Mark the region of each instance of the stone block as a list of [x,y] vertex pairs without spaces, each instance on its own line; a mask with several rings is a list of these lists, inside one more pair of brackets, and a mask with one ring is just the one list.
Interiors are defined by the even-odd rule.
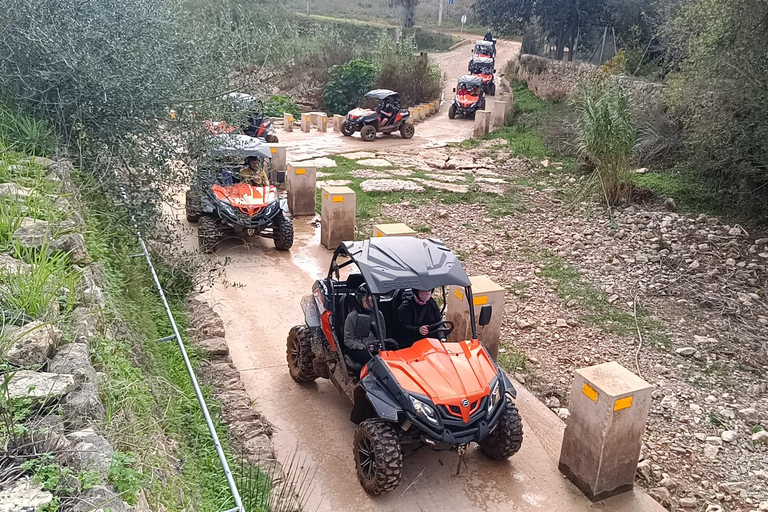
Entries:
[[[470,276],[472,288],[475,318],[478,322],[481,308],[485,305],[492,305],[492,315],[490,323],[482,328],[477,324],[478,337],[486,348],[493,359],[497,359],[501,329],[504,312],[505,289],[491,280],[488,276],[483,275],[479,276]],[[448,338],[452,341],[459,341],[472,338],[468,301],[464,289],[460,287],[452,287],[447,297],[446,319],[454,323],[455,329]]]
[[293,216],[312,215],[316,215],[316,167],[312,166],[305,166],[300,163],[288,163],[286,175],[286,187],[289,210]]
[[318,129],[318,131],[323,132],[327,132],[327,114],[323,113],[319,113],[318,112],[316,125]]
[[326,113],[314,111],[316,112],[311,112],[309,113],[310,119],[310,123],[316,126],[318,126],[318,124],[320,116],[326,115],[324,114]]
[[293,132],[294,117],[292,114],[288,113],[284,113],[283,119],[284,123],[283,126],[285,131],[288,132]]
[[405,224],[403,223],[393,223],[389,224],[374,224],[373,235],[375,237],[411,236],[416,238],[417,232]]
[[491,109],[491,117],[489,129],[491,131],[498,129],[504,126],[506,115],[507,102],[503,100],[497,100],[492,102]]
[[475,114],[474,128],[473,135],[476,138],[482,137],[488,133],[490,124],[490,118],[491,112],[486,110],[478,110]]
[[333,115],[333,128],[334,132],[341,132],[342,123],[344,122],[345,118],[345,116],[336,114],[338,115]]
[[269,143],[270,151],[272,157],[271,162],[273,171],[283,171],[287,170],[287,148],[285,144]]
[[355,236],[356,204],[356,196],[354,191],[348,187],[329,187],[322,187],[321,216],[321,242],[324,247],[331,250],[335,249],[341,242],[354,240]]
[[302,113],[301,116],[301,131],[307,134],[310,130],[311,125],[310,118],[310,114],[306,113]]
[[569,407],[570,414],[564,434],[558,469],[592,501],[599,501],[632,489],[640,453],[645,425],[650,405],[653,386],[614,361],[590,367],[576,370],[570,396]]

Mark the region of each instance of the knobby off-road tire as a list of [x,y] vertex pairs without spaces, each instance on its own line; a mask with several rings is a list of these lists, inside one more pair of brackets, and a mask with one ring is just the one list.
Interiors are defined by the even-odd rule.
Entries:
[[318,378],[313,368],[314,355],[312,351],[311,342],[311,334],[309,328],[305,325],[300,325],[292,328],[288,334],[287,343],[287,359],[289,372],[294,381],[301,383],[313,381]]
[[371,125],[366,125],[361,128],[360,134],[362,139],[367,142],[371,142],[375,140],[377,131],[375,127]]
[[405,123],[401,126],[400,131],[401,137],[404,139],[410,139],[414,136],[415,132],[415,128],[413,124],[409,123]]
[[494,96],[495,96],[496,89],[496,85],[494,84],[492,84],[489,88],[489,95]]
[[207,215],[199,217],[198,234],[199,248],[201,252],[206,254],[213,253],[217,244],[222,238],[223,234],[213,218]]
[[449,119],[454,119],[456,114],[456,108],[453,104],[449,107],[448,114]]
[[380,495],[394,490],[400,482],[402,470],[402,449],[397,435],[392,427],[382,419],[369,419],[359,423],[354,436],[353,449],[358,477],[364,490],[371,495]]
[[294,239],[294,229],[292,219],[284,216],[282,213],[277,216],[273,222],[274,244],[277,249],[283,251],[289,250],[292,247]]
[[521,447],[523,440],[523,428],[521,418],[515,404],[509,401],[506,406],[499,419],[499,423],[494,431],[479,443],[482,452],[488,457],[495,460],[502,460],[510,457],[516,453]]
[[186,217],[189,222],[194,223],[198,222],[202,214],[201,207],[201,198],[191,190],[187,190],[186,194],[185,203]]
[[351,127],[349,125],[346,121],[343,121],[341,127],[341,133],[345,136],[352,136],[355,130]]

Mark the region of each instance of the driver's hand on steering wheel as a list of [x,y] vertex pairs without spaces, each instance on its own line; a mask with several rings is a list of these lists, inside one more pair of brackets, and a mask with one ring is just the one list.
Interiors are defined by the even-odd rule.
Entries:
[[419,328],[419,333],[424,336],[428,335],[429,331],[429,326],[425,325]]

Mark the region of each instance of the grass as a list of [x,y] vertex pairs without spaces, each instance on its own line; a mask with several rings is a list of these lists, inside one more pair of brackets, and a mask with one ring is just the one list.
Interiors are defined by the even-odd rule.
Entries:
[[699,174],[692,170],[687,170],[683,168],[676,168],[667,170],[634,175],[633,179],[636,186],[649,188],[659,199],[673,198],[678,210],[684,213],[695,214],[703,212],[727,218],[745,220],[739,211],[734,211],[734,198],[729,194],[725,194],[714,184],[707,181]]
[[508,373],[512,374],[526,371],[526,357],[524,353],[516,347],[509,345],[504,346],[505,352],[499,352],[497,361],[500,367]]
[[54,151],[57,141],[57,136],[54,128],[47,123],[33,118],[17,108],[0,102],[0,147],[8,148],[36,156],[49,155]]

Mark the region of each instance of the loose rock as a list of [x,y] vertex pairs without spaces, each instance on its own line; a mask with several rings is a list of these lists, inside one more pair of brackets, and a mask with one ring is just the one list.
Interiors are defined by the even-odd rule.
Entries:
[[16,330],[12,336],[15,340],[9,349],[7,357],[10,362],[18,366],[39,366],[46,362],[60,342],[62,334],[59,329],[47,323],[37,321],[26,325]]

